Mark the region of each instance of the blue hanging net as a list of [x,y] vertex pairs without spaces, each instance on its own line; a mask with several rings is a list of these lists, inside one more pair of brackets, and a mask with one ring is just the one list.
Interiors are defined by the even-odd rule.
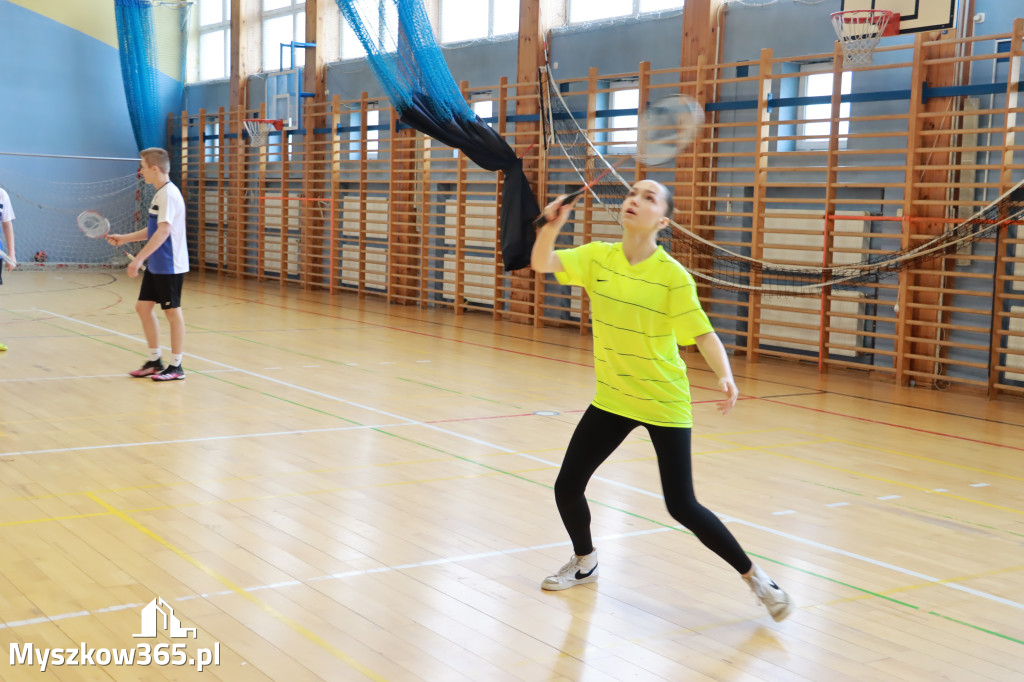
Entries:
[[339,8],[365,49],[371,68],[392,105],[400,116],[414,106],[414,93],[422,94],[431,113],[442,119],[458,118],[464,120],[474,120],[476,116],[462,96],[435,40],[432,26],[420,0],[336,0]]
[[367,52],[368,61],[378,81],[398,115],[401,122],[461,151],[483,169],[504,172],[501,212],[501,236],[503,263],[506,270],[517,270],[528,266],[534,238],[532,221],[541,211],[514,151],[499,134],[479,119],[466,102],[448,68],[421,0],[336,0],[341,12]]
[[[139,149],[164,146],[167,114],[180,109],[182,102],[190,2],[162,0],[115,0],[115,12],[122,74],[127,104],[135,138]],[[159,38],[155,28],[158,21],[162,29]]]

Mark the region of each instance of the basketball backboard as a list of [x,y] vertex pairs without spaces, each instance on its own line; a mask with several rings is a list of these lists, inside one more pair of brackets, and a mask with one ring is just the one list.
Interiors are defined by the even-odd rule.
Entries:
[[284,130],[295,130],[299,128],[300,120],[300,86],[302,79],[302,68],[296,68],[281,71],[267,72],[266,77],[266,110],[268,119],[279,119],[284,121]]
[[842,11],[874,9],[891,11],[900,15],[899,34],[905,34],[953,28],[955,24],[957,0],[842,0]]

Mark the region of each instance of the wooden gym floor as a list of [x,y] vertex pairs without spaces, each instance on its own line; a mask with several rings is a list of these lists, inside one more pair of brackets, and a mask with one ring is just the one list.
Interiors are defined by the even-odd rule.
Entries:
[[[542,593],[538,583],[571,555],[550,490],[565,446],[594,389],[588,339],[573,331],[494,323],[489,315],[388,306],[377,300],[190,274],[185,289],[187,381],[162,384],[125,375],[144,360],[140,326],[133,309],[138,284],[117,271],[10,272],[0,292],[0,337],[11,349],[0,356],[0,630],[5,641],[0,680],[475,680],[763,680],[1020,680],[1024,655],[1024,403],[894,387],[790,364],[734,362],[743,400],[728,418],[716,413],[712,377],[697,355],[688,355],[695,398],[695,466],[698,495],[799,604],[789,621],[774,623],[731,569],[666,516],[647,433],[637,430],[600,471],[589,489],[602,573],[599,582],[558,593]],[[30,649],[131,649],[184,643],[181,666],[31,665],[14,660]],[[160,597],[198,638],[144,638],[143,608]],[[200,673],[192,663],[205,648],[220,660]]]

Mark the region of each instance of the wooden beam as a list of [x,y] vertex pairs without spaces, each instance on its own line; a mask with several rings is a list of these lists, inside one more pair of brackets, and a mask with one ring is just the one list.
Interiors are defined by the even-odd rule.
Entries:
[[306,21],[305,30],[306,42],[315,43],[314,47],[305,48],[305,65],[303,69],[303,78],[302,91],[314,94],[314,102],[323,102],[324,100],[325,45],[326,36],[325,19],[326,12],[324,6],[325,2],[334,2],[334,0],[307,0],[305,4],[305,15]]
[[[770,142],[767,138],[771,136],[771,116],[768,106],[768,102],[771,95],[773,55],[771,48],[763,48],[760,55],[758,107],[756,117],[756,150],[754,158],[754,179],[752,208],[751,257],[759,261],[763,259],[763,253],[765,200],[767,193]],[[747,322],[748,330],[746,356],[748,361],[757,362],[761,320],[761,295],[753,292],[748,299]],[[755,289],[761,285],[763,280],[759,273],[751,273],[749,285]]]
[[[547,30],[546,19],[550,3],[546,0],[521,0],[518,45],[516,97],[516,116],[539,115],[541,111],[539,70],[545,65],[545,38]],[[542,317],[537,307],[541,299],[535,294],[542,289],[543,274],[536,274],[528,267],[509,273],[509,312],[511,317],[520,321],[533,320],[535,325],[539,325]],[[517,148],[517,153],[522,154],[525,148],[533,143],[532,151],[523,158],[523,169],[542,206],[546,203],[543,195],[546,185],[541,179],[538,149],[542,146],[540,122],[517,121],[515,125],[515,136],[511,139]]]
[[258,43],[253,39],[259,32],[258,12],[252,0],[230,0],[230,39],[231,43],[230,54],[230,109],[238,108],[247,109],[248,105],[247,92],[247,81],[253,70],[253,63],[259,68],[258,51]]
[[683,23],[681,65],[684,69],[697,66],[698,57],[703,54],[709,63],[718,63],[718,43],[720,28],[718,21],[720,7],[724,4],[723,0],[686,0],[683,9]]
[[[949,168],[953,161],[951,152],[940,150],[951,148],[951,134],[923,134],[952,129],[953,104],[948,97],[931,98],[921,103],[923,87],[926,83],[932,87],[948,87],[956,84],[955,35],[937,32],[919,33],[916,38],[911,103],[911,130],[908,136],[908,158],[905,195],[905,216],[935,218],[934,222],[904,222],[905,235],[911,238],[938,236],[944,232],[948,200]],[[901,331],[906,337],[902,376],[897,377],[900,382],[930,387],[935,386],[936,376],[942,374],[947,351],[942,342],[942,324],[950,321],[942,309],[945,296],[936,289],[945,287],[946,274],[918,274],[912,269],[903,272],[907,286],[900,289],[905,298],[900,307],[904,319],[927,324],[903,325]],[[949,267],[949,260],[940,256],[935,260],[918,266],[944,273]],[[904,239],[904,246],[914,246],[921,241]],[[933,115],[950,111],[949,117]]]

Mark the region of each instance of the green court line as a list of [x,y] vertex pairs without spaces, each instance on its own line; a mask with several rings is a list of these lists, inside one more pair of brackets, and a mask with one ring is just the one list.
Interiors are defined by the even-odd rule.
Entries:
[[[553,486],[539,482],[521,475],[403,436],[392,433],[382,428],[373,428],[372,430],[455,458],[468,463],[539,486],[553,490]],[[918,606],[817,573],[813,571],[765,556],[748,552],[750,556],[811,576],[852,589],[856,591],[916,610],[921,610]],[[693,533],[679,526],[656,520],[591,498],[586,498],[593,504],[645,521],[654,525],[695,537]],[[1017,643],[1024,644],[1022,640],[934,612],[928,611],[933,615],[967,627]],[[261,394],[287,402],[362,426],[356,422],[261,391]],[[119,348],[116,344],[70,330],[66,330],[53,323],[49,323],[57,328]],[[209,374],[203,375],[248,390],[255,390]]]
[[[369,373],[379,373],[360,365],[354,365],[336,360],[294,350],[294,349],[278,346],[264,342],[239,336],[234,334],[190,324],[188,326],[205,332],[224,336],[267,348],[319,361],[352,368]],[[521,407],[468,394],[452,389],[425,382],[398,376],[399,380],[418,384],[426,387],[459,395],[467,395],[473,398],[503,405],[508,405],[515,409],[522,409]]]
[[446,392],[458,395],[466,395],[453,389],[446,388],[425,382],[403,377],[395,377],[399,380]]
[[819,487],[832,490],[843,493],[860,497],[866,497],[863,493],[828,485],[813,481],[797,478],[798,481]]
[[[359,426],[366,426],[364,424],[318,408],[295,401],[264,391],[259,390],[227,379],[221,376],[197,370],[188,371],[199,374],[209,379],[222,382],[248,391],[253,391],[270,398],[284,402],[292,405]],[[48,322],[47,324],[63,331],[129,352],[135,352],[134,350],[95,336],[62,327],[56,323]]]
[[[869,596],[881,599],[920,612],[921,607],[889,596],[884,594],[854,585],[816,572],[756,553],[748,552],[750,556],[838,585],[848,588]],[[387,435],[486,469],[492,472],[509,476],[553,491],[553,486],[526,477],[431,445],[378,428],[373,430]],[[654,525],[695,537],[692,532],[680,526],[661,521],[587,497],[589,503],[621,513]],[[968,627],[1024,645],[1024,641],[978,626],[947,617],[934,612],[928,612],[935,615]]]
[[517,405],[516,405],[483,397],[482,396],[470,395],[474,398],[482,401],[489,402],[495,404],[508,406],[514,409],[526,409],[522,407]]
[[[1023,534],[989,525],[971,521],[939,513],[934,511],[923,509],[906,504],[893,503],[893,506],[911,510],[934,518],[943,519],[957,523],[978,527],[997,532],[1002,532],[1019,537],[1024,537]],[[798,478],[799,481],[815,486],[833,490],[860,497],[867,497],[866,495],[853,491],[835,487],[816,482]]]
[[910,505],[902,504],[896,504],[896,506],[918,512],[926,515],[959,523],[986,529],[999,533],[1002,532],[1019,537],[1024,537],[1024,534],[1004,529],[989,525],[971,521],[967,521],[962,519],[928,510],[918,508]]
[[350,419],[341,416],[328,411],[317,408],[265,391],[261,391],[227,379],[221,376],[203,372],[199,370],[189,370],[201,374],[210,379],[224,383],[244,390],[257,392],[261,395],[290,404],[297,407],[311,411],[359,426],[366,426],[366,424]]
[[360,365],[355,365],[330,358],[327,358],[289,348],[278,346],[264,342],[251,339],[236,335],[229,332],[220,331],[202,327],[194,324],[189,324],[188,326],[205,332],[219,335],[264,347],[270,349],[285,352],[294,355],[341,366],[352,367],[358,371],[370,373],[378,373],[374,370]]
[[934,611],[929,611],[930,614],[970,628],[1020,644],[1024,645],[1024,640],[1018,639],[989,629],[974,625],[970,623],[956,619]]

